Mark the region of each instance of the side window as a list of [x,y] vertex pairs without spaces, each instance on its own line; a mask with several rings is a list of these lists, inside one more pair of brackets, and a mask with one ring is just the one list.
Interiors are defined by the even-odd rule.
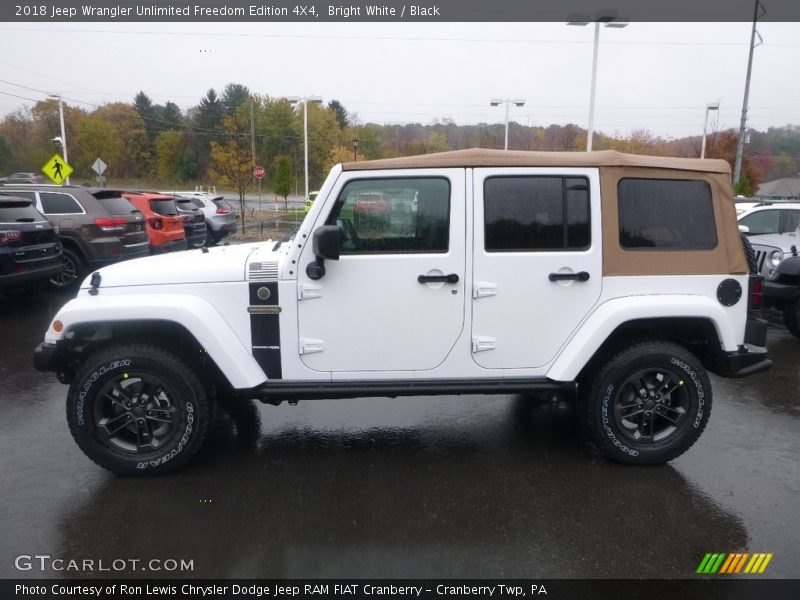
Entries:
[[794,209],[788,209],[784,211],[786,218],[786,224],[785,229],[781,232],[793,232],[797,230],[798,226],[800,226],[800,210]]
[[619,219],[619,241],[622,248],[631,250],[654,249],[689,250],[703,250],[715,248],[717,244],[716,222],[713,209],[711,189],[708,183],[701,180],[643,179],[625,178],[618,183]]
[[749,234],[754,235],[776,233],[780,232],[780,214],[778,210],[763,210],[751,214],[741,219],[738,223],[749,227]]
[[536,251],[559,250],[585,250],[591,244],[589,190],[588,179],[581,177],[537,176],[499,176],[487,178],[484,184],[484,243],[486,252]]
[[81,214],[84,212],[76,200],[70,195],[63,193],[45,192],[41,192],[40,195],[44,214]]
[[13,192],[8,192],[8,196],[9,195],[25,198],[31,200],[35,203],[36,198],[34,192],[26,191],[11,191]]
[[338,225],[342,231],[342,254],[391,253],[444,253],[448,251],[449,237],[450,184],[446,178],[432,178],[359,179],[348,182],[342,190],[326,223]]

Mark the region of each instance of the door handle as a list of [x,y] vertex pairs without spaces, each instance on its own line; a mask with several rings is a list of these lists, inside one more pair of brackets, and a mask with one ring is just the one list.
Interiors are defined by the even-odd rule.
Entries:
[[422,284],[427,283],[441,282],[442,283],[456,284],[459,280],[459,276],[454,273],[446,275],[420,275],[417,277],[417,281]]
[[549,273],[549,279],[551,282],[572,280],[582,282],[588,281],[590,278],[590,274],[585,271],[581,271],[576,273]]

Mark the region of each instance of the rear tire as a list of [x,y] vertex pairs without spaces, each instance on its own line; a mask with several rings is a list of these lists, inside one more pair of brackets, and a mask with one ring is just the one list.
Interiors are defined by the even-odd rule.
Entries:
[[681,346],[670,342],[655,340],[637,341],[618,350],[600,364],[589,378],[580,398],[580,415],[587,439],[601,454],[617,462],[629,464],[659,464],[671,460],[684,453],[697,441],[709,419],[712,399],[711,386],[707,373],[696,357]]
[[201,447],[213,418],[212,403],[198,375],[183,359],[159,347],[141,344],[110,346],[90,357],[73,379],[67,397],[67,418],[72,435],[85,454],[98,465],[118,474],[138,476],[160,474],[176,470],[187,462]]
[[55,289],[60,290],[70,290],[76,288],[82,282],[86,275],[87,269],[81,257],[75,252],[68,248],[64,248],[62,257],[65,263],[65,267],[63,271],[49,280],[50,286]]

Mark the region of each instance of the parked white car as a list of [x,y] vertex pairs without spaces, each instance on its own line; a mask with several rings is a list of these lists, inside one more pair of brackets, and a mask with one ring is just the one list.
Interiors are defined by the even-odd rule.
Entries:
[[737,217],[741,230],[750,236],[794,232],[800,225],[800,203],[793,203],[783,202],[779,203],[761,202],[742,210],[737,203]]
[[84,281],[78,295],[57,312],[33,358],[37,369],[54,371],[69,385],[66,418],[80,448],[99,465],[122,474],[154,474],[176,469],[197,452],[210,427],[218,397],[231,396],[277,404],[285,400],[442,394],[555,393],[575,401],[589,443],[611,459],[628,464],[655,464],[671,460],[692,446],[707,424],[713,400],[708,370],[725,377],[740,377],[767,370],[766,325],[754,312],[760,278],[750,275],[733,208],[730,168],[726,161],[624,155],[613,151],[557,153],[513,152],[478,149],[335,165],[293,240],[230,246],[156,257],[100,269]]

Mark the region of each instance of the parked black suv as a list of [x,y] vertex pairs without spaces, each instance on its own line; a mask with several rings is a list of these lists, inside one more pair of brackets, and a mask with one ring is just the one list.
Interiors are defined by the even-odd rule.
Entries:
[[115,190],[95,189],[76,186],[33,185],[2,186],[2,192],[30,199],[35,203],[35,207],[46,216],[52,225],[57,227],[62,244],[65,267],[62,273],[51,279],[51,284],[58,288],[68,288],[78,285],[91,270],[122,260],[149,255],[149,240],[145,230],[143,215]]
[[204,246],[207,242],[208,238],[207,227],[203,212],[195,205],[193,200],[189,198],[177,197],[175,199],[178,212],[183,219],[185,234],[188,248],[198,248]]
[[64,269],[61,253],[61,245],[53,227],[32,205],[32,201],[28,199],[0,194],[0,290],[32,286],[58,276]]

